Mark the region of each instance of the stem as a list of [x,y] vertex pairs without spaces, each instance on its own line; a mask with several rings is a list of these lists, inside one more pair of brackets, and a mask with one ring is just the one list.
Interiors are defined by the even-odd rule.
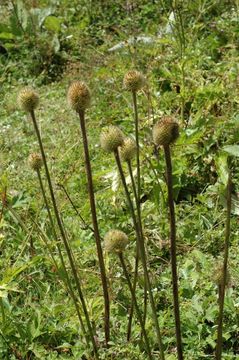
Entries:
[[151,350],[150,348],[149,341],[145,328],[144,322],[139,308],[135,294],[135,292],[132,286],[130,279],[125,263],[122,253],[119,253],[118,255],[123,269],[124,275],[127,281],[128,286],[130,290],[132,298],[139,322],[140,322],[141,327],[145,342],[147,354],[148,354],[148,358],[152,360]]
[[41,174],[39,170],[37,170],[37,174],[43,198],[47,211],[52,231],[53,231],[53,235],[56,241],[56,245],[57,247],[60,259],[66,279],[66,285],[68,288],[71,296],[74,303],[79,320],[80,323],[88,345],[89,345],[88,340],[86,336],[86,332],[82,318],[80,312],[79,307],[76,296],[75,296],[67,270],[60,246],[58,242],[58,238],[55,227],[50,208],[49,203],[47,199],[46,194],[42,180]]
[[95,200],[93,183],[89,152],[88,145],[88,141],[86,132],[85,121],[85,115],[84,111],[80,111],[79,113],[81,130],[83,142],[85,159],[85,167],[87,175],[89,196],[91,210],[92,220],[96,244],[99,263],[100,269],[101,279],[104,297],[105,315],[104,321],[105,335],[105,341],[107,346],[110,339],[110,305],[108,289],[106,273],[100,236],[97,218]]
[[[142,223],[141,218],[140,206],[140,202],[137,195],[136,187],[134,179],[133,174],[131,163],[129,160],[127,163],[130,176],[133,190],[134,197],[135,199],[137,212],[138,220],[138,224],[142,238],[143,239]],[[135,278],[133,283],[134,291],[136,290],[137,281],[138,277],[138,267],[139,261],[138,263],[139,253],[137,249],[135,264],[135,269],[134,274]],[[129,318],[128,329],[127,340],[129,341],[130,337],[132,321],[134,306],[133,300],[132,298],[131,307]],[[146,282],[145,280],[144,287],[144,313],[143,318],[145,324],[147,312],[147,289]]]
[[[130,308],[128,324],[127,331],[127,341],[130,341],[131,336],[132,324],[134,309],[134,302],[132,297],[131,299],[131,304]],[[139,256],[138,251],[136,252],[135,265],[133,281],[133,290],[135,294],[137,282],[138,276],[139,257]]]
[[81,301],[87,324],[93,347],[94,352],[97,359],[99,359],[98,352],[94,336],[92,327],[90,321],[89,316],[84,298],[81,287],[76,267],[74,261],[67,239],[57,206],[55,197],[51,180],[50,174],[48,168],[47,161],[39,130],[35,116],[34,110],[30,112],[34,127],[37,137],[39,145],[44,166],[47,180],[53,206],[54,212],[60,232],[62,240],[64,244],[70,264],[71,268],[76,284],[79,296]]
[[168,200],[169,211],[170,217],[170,240],[171,244],[170,248],[171,254],[171,264],[172,274],[173,292],[174,310],[175,324],[176,336],[178,359],[183,360],[183,355],[181,334],[180,313],[179,307],[178,284],[177,270],[176,247],[176,225],[174,204],[173,195],[172,172],[172,167],[170,149],[169,145],[164,146],[164,151],[166,163],[167,173]]
[[138,114],[137,101],[136,92],[134,91],[132,92],[133,100],[134,113],[135,129],[135,137],[137,149],[136,153],[137,169],[137,193],[136,204],[140,207],[141,188],[140,169],[140,159],[139,154],[140,156],[139,139],[139,128],[138,130],[139,125]]
[[136,236],[137,244],[144,271],[145,280],[149,295],[153,318],[155,325],[156,333],[158,341],[160,352],[160,356],[161,360],[165,359],[164,355],[162,339],[158,321],[156,308],[152,292],[151,287],[149,275],[147,267],[146,255],[145,250],[143,239],[140,235],[141,235],[136,216],[135,215],[133,205],[128,188],[126,182],[120,159],[118,149],[114,153],[116,162],[117,164],[121,179],[125,192],[128,204],[131,214],[134,226],[136,232]]
[[222,273],[222,279],[220,292],[219,297],[219,313],[218,322],[217,339],[216,356],[216,360],[221,360],[222,358],[222,345],[223,341],[222,337],[223,325],[223,315],[224,305],[225,293],[227,277],[228,259],[229,255],[230,233],[230,223],[231,211],[232,199],[231,195],[232,189],[232,184],[231,173],[230,171],[228,176],[227,193],[227,214],[226,225],[225,236],[224,255],[224,259]]

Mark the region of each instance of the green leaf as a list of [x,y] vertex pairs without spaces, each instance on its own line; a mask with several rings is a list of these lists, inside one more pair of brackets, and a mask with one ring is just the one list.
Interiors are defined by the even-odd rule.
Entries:
[[231,155],[239,157],[239,145],[229,145],[224,147],[223,146],[223,150],[230,154]]
[[228,180],[228,175],[229,171],[227,161],[228,155],[224,153],[225,154],[221,153],[216,159],[216,164],[217,172],[219,176],[220,181],[225,185],[227,184]]
[[14,35],[12,33],[8,32],[1,32],[0,35],[0,39],[2,39],[5,40],[3,39],[9,40],[14,39]]
[[25,7],[24,6],[23,2],[20,0],[18,0],[17,3],[17,14],[18,22],[20,23],[23,30],[26,30],[28,23],[28,13]]
[[52,50],[53,48],[55,55],[60,49],[60,43],[58,38],[57,35],[55,35],[52,40],[51,42]]
[[52,14],[53,13],[53,9],[51,8],[46,8],[42,9],[38,8],[32,8],[30,11],[31,15],[35,25],[40,28],[43,24],[46,18]]
[[58,18],[54,16],[49,16],[45,19],[44,24],[45,28],[50,31],[58,33],[61,29],[61,20]]

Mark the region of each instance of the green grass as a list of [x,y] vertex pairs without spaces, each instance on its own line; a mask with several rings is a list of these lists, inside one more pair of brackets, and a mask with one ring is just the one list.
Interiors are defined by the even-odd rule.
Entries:
[[[34,85],[40,93],[40,105],[36,113],[47,154],[58,202],[77,262],[90,314],[96,329],[99,344],[103,345],[103,301],[94,238],[90,230],[86,229],[58,185],[64,185],[86,223],[91,225],[79,121],[75,113],[69,109],[66,99],[67,88],[73,79],[85,80],[92,91],[92,104],[86,115],[100,231],[102,236],[111,228],[120,228],[129,235],[130,243],[126,253],[129,269],[133,271],[135,235],[112,155],[107,155],[100,149],[99,136],[102,128],[109,124],[119,125],[126,135],[134,133],[131,98],[122,85],[124,73],[135,66],[147,76],[148,87],[139,94],[140,133],[142,169],[142,210],[149,265],[158,313],[168,360],[176,359],[168,234],[169,230],[167,208],[163,201],[167,196],[164,175],[165,170],[162,150],[156,160],[151,138],[151,127],[162,114],[174,114],[181,125],[180,137],[173,148],[174,190],[176,203],[179,281],[184,352],[186,360],[212,359],[216,344],[216,324],[218,311],[215,275],[218,271],[218,262],[222,259],[226,214],[225,209],[226,161],[227,153],[223,151],[224,146],[238,144],[239,134],[238,101],[238,3],[233,1],[185,2],[181,9],[186,48],[181,55],[178,38],[164,32],[170,12],[170,1],[140,2],[133,11],[135,23],[131,24],[132,13],[126,13],[123,0],[105,7],[105,13],[100,12],[100,4],[91,7],[83,1],[71,5],[65,0],[61,6],[55,6],[54,15],[65,24],[57,34],[62,48],[53,55],[49,65],[37,73],[38,57],[34,58],[33,50],[44,55],[45,37],[53,37],[54,33],[43,26],[37,30],[38,42],[33,46],[26,29],[26,35],[11,30],[7,3],[0,6],[5,10],[0,16],[0,35],[8,29],[14,35],[13,39],[0,38],[9,55],[0,55],[0,84],[1,88],[0,107],[0,162],[1,192],[6,188],[9,202],[26,227],[25,230],[6,207],[0,222],[1,266],[0,279],[1,320],[0,335],[0,359],[91,359],[90,349],[85,345],[72,302],[60,279],[63,274],[61,267],[58,272],[34,222],[51,237],[48,221],[35,174],[28,168],[28,154],[38,149],[31,121],[19,108],[16,101],[19,90],[26,84]],[[100,348],[100,359],[145,359],[140,338],[140,327],[134,319],[131,342],[126,343],[127,317],[130,295],[118,259],[104,254],[110,286],[112,337],[110,349]],[[223,360],[235,360],[238,355],[239,292],[238,207],[238,185],[239,163],[236,155],[231,162],[233,177],[233,206],[231,240],[229,260],[230,280],[225,300],[224,341]],[[107,51],[114,45],[131,37],[144,34],[153,37],[155,42],[149,45],[138,42],[135,48],[130,44],[115,52]],[[149,315],[146,325],[155,357],[159,355],[153,325]],[[143,271],[141,267],[137,294],[141,307],[143,296]],[[29,254],[29,232],[33,237],[37,256],[31,258]],[[53,242],[50,246],[58,264],[59,260]],[[47,1],[38,1],[40,9],[49,5]],[[81,13],[79,3],[86,4]],[[160,29],[163,36],[157,36]],[[51,75],[48,69],[55,69]]]

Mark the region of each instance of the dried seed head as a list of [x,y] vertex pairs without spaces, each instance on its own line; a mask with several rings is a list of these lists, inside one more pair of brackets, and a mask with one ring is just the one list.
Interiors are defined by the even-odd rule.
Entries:
[[111,230],[107,232],[104,238],[104,240],[105,248],[107,252],[118,253],[122,253],[129,242],[128,237],[125,233],[119,230]]
[[89,107],[91,98],[90,93],[90,91],[88,87],[84,82],[78,81],[74,81],[69,87],[67,96],[68,102],[72,109],[76,111],[76,112],[83,111],[87,108]]
[[145,84],[145,78],[139,71],[135,70],[130,70],[132,71],[127,72],[125,76],[124,77],[124,82],[123,80],[124,86],[128,91],[136,92],[142,88]]
[[27,112],[31,112],[35,110],[37,107],[39,103],[39,96],[32,88],[28,87],[24,88],[19,92],[18,99],[19,106],[25,111]]
[[178,138],[179,134],[179,126],[177,122],[171,117],[169,116],[165,116],[164,118],[156,123],[153,128],[153,139],[154,143],[158,146],[163,145],[161,146],[166,146],[171,144],[172,143]]
[[136,142],[131,138],[126,138],[123,143],[121,147],[120,148],[120,156],[122,161],[128,162],[132,160],[135,156],[136,155],[137,147]]
[[43,164],[42,158],[40,154],[36,153],[33,153],[29,155],[28,161],[29,165],[33,170],[38,171],[40,170]]
[[100,143],[102,148],[107,152],[113,152],[118,149],[117,148],[123,144],[124,139],[124,135],[122,131],[121,131],[119,127],[111,125],[103,129],[100,135]]

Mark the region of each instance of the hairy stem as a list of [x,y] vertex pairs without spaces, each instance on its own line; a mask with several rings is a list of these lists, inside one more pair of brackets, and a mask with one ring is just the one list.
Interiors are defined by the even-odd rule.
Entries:
[[137,244],[139,250],[140,258],[142,262],[146,284],[149,295],[153,318],[155,326],[158,343],[160,351],[160,359],[163,360],[165,359],[164,355],[162,338],[158,322],[157,313],[155,304],[151,288],[150,280],[147,265],[145,249],[143,239],[141,235],[136,216],[135,215],[133,204],[130,195],[126,182],[120,159],[118,150],[116,150],[114,154],[124,189],[126,197],[131,214],[136,234],[136,238]]
[[77,289],[81,302],[84,313],[86,320],[88,329],[93,347],[96,358],[99,359],[97,346],[95,340],[93,331],[90,320],[85,301],[81,287],[80,282],[77,271],[71,251],[68,242],[64,229],[58,209],[55,197],[51,179],[47,163],[45,152],[41,138],[34,111],[30,112],[39,145],[44,166],[46,176],[49,189],[53,207],[54,212],[57,222],[63,243],[70,263],[71,268],[75,281]]
[[88,339],[86,336],[86,333],[83,321],[80,313],[79,306],[78,302],[73,290],[69,276],[67,271],[65,262],[62,253],[61,248],[58,242],[58,238],[50,208],[48,200],[46,194],[42,179],[41,174],[39,170],[37,170],[37,175],[44,202],[47,210],[49,220],[51,225],[51,229],[56,242],[56,244],[64,274],[66,278],[65,284],[66,286],[69,290],[70,295],[74,303],[79,321],[81,325],[83,333],[84,333],[86,340],[89,346]]
[[94,232],[100,269],[101,279],[104,297],[105,315],[104,319],[105,337],[106,347],[110,339],[110,304],[109,297],[107,280],[105,267],[103,255],[97,217],[96,210],[94,191],[92,175],[90,159],[88,145],[88,141],[86,132],[84,111],[80,111],[79,113],[81,130],[83,142],[85,159],[85,167],[87,175],[88,188],[92,219],[92,221]]
[[175,325],[176,335],[177,349],[178,359],[183,360],[182,340],[181,335],[180,311],[179,308],[178,283],[177,269],[176,248],[176,224],[174,204],[173,195],[172,170],[171,156],[169,144],[168,146],[164,146],[164,151],[166,163],[167,180],[168,196],[168,201],[170,220],[170,240],[171,244],[170,248],[171,254],[171,265],[172,273],[173,293],[174,309]]
[[[132,297],[131,298],[131,303],[130,307],[128,324],[127,331],[127,341],[130,341],[131,335],[132,325],[134,310],[134,301]],[[137,250],[136,252],[135,265],[133,279],[133,285],[132,285],[134,293],[136,292],[136,289],[138,277],[139,256],[138,251]]]
[[227,188],[227,214],[225,234],[224,257],[222,273],[222,280],[220,289],[219,300],[219,315],[218,320],[217,339],[216,356],[216,360],[221,360],[222,358],[222,346],[223,340],[222,342],[223,322],[223,315],[224,305],[225,293],[227,277],[228,259],[229,255],[230,235],[230,223],[231,213],[232,199],[231,195],[232,189],[232,185],[231,172],[229,172]]
[[135,137],[137,149],[136,150],[137,171],[137,192],[136,205],[140,207],[141,188],[140,161],[140,156],[139,137],[139,125],[138,114],[137,99],[136,92],[134,91],[132,92],[133,100],[134,115],[135,127]]
[[[138,221],[138,225],[140,230],[140,233],[143,234],[142,227],[141,217],[140,206],[140,201],[138,201],[138,197],[135,183],[132,168],[131,163],[129,160],[127,163],[130,176],[136,205]],[[139,251],[137,248],[136,254],[135,265],[134,275],[134,279],[133,286],[135,292],[138,278],[139,255]],[[132,298],[129,317],[128,328],[127,339],[129,342],[131,332],[132,320],[133,316],[134,306],[133,300]],[[145,324],[147,313],[147,289],[146,282],[145,280],[144,287],[144,313],[143,318]]]
[[137,301],[135,294],[135,290],[133,288],[125,263],[122,253],[120,253],[118,254],[124,274],[124,275],[127,281],[128,286],[131,293],[132,298],[137,315],[142,331],[143,336],[145,341],[146,350],[148,355],[148,358],[152,360],[151,350],[150,348],[149,341],[145,328],[145,326],[141,312],[139,307]]

